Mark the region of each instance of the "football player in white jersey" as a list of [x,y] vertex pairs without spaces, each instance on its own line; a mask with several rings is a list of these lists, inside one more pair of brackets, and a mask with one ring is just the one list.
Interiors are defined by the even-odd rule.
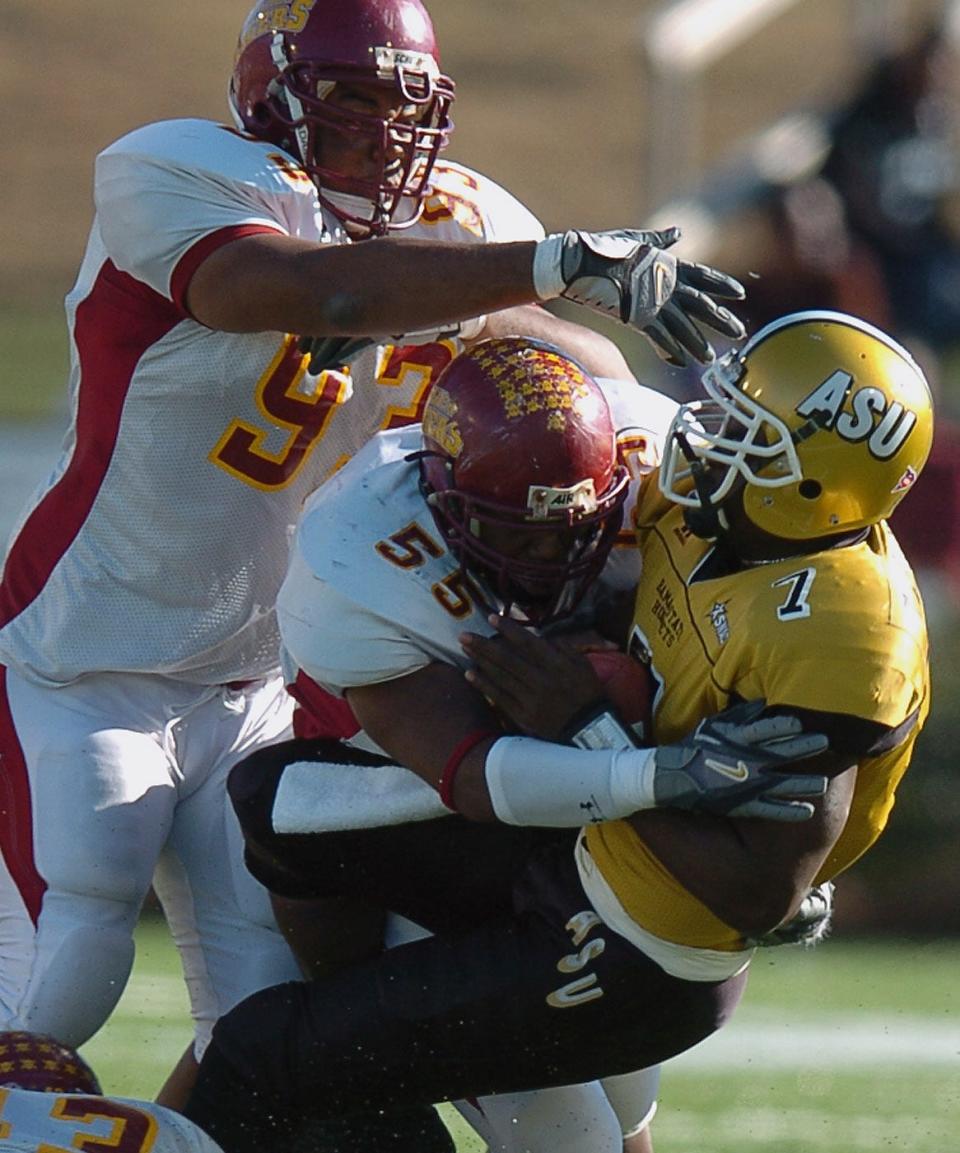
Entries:
[[49,1036],[20,1031],[0,1032],[0,1153],[37,1153],[41,1150],[112,1148],[127,1153],[221,1153],[219,1147],[203,1131],[180,1114],[162,1106],[140,1100],[104,1096],[95,1073],[77,1053]]
[[[237,830],[222,801],[226,772],[244,753],[289,734],[290,708],[278,670],[274,600],[285,570],[288,539],[303,499],[378,430],[417,419],[425,388],[467,338],[498,331],[546,332],[585,358],[622,358],[608,341],[548,316],[537,302],[563,295],[642,330],[669,361],[712,355],[701,325],[735,336],[742,326],[721,302],[743,294],[736,281],[665,252],[676,236],[636,232],[544,234],[537,220],[508,193],[476,172],[438,159],[449,134],[453,83],[441,71],[430,19],[418,0],[301,0],[257,5],[243,25],[230,87],[231,126],[192,118],[153,124],[126,135],[97,156],[94,183],[95,219],[78,278],[68,297],[71,422],[58,465],[20,518],[6,558],[0,595],[0,730],[7,801],[0,822],[0,909],[13,941],[0,976],[0,1023],[82,1043],[103,1024],[124,988],[133,959],[132,929],[152,880],[184,957],[200,1048],[217,1014],[252,990],[294,971],[263,894],[240,868]],[[301,353],[297,334],[325,337],[324,356]]]
[[[819,779],[762,776],[762,768],[824,746],[818,738],[794,737],[795,726],[742,730],[716,723],[678,748],[643,751],[645,769],[604,777],[602,758],[557,747],[556,798],[544,797],[534,820],[484,825],[484,819],[533,804],[520,776],[476,772],[512,742],[483,698],[466,683],[460,640],[465,628],[489,633],[492,610],[541,627],[569,616],[609,567],[631,479],[616,443],[633,450],[637,476],[655,466],[664,404],[651,408],[641,389],[613,392],[611,405],[599,384],[553,346],[516,337],[485,340],[453,361],[430,392],[422,426],[381,433],[306,503],[277,607],[290,677],[331,737],[281,743],[247,758],[232,772],[229,787],[246,836],[248,866],[275,895],[288,938],[316,979],[256,995],[219,1022],[186,1111],[233,1153],[291,1137],[301,1115],[361,1119],[372,1111],[480,1095],[480,1110],[508,1121],[519,1091],[545,1085],[561,1088],[598,1075],[621,1076],[680,1052],[717,1027],[740,996],[739,960],[688,980],[668,975],[592,913],[575,874],[576,827],[595,810],[607,815],[658,805],[721,807],[750,816],[806,817],[809,807],[795,798],[823,786]],[[310,919],[325,900],[346,894],[372,899],[437,933],[331,976],[319,969]],[[617,1113],[634,1149],[650,1148],[644,1129],[656,1084],[653,1073],[643,1102],[635,1079],[624,1111],[611,1083],[606,1108]],[[703,765],[721,761],[738,737],[735,781]],[[251,1093],[270,1104],[271,1122],[262,1125],[242,1099]]]

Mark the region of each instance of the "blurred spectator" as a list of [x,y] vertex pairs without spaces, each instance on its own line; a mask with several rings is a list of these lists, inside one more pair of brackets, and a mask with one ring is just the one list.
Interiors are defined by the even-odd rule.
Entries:
[[945,20],[928,29],[904,49],[876,62],[860,90],[835,118],[832,131],[833,145],[821,172],[841,196],[851,236],[869,245],[883,271],[896,331],[905,338],[918,337],[938,352],[960,340],[960,223],[955,203],[958,192],[958,129],[957,48],[950,20]]
[[822,178],[814,178],[801,183],[773,189],[761,203],[754,222],[758,251],[745,278],[748,288],[747,300],[740,310],[752,332],[780,316],[796,310],[830,308],[855,314],[882,328],[889,329],[894,321],[882,266],[869,245],[853,234],[848,225],[845,207],[836,189]]
[[899,336],[923,362],[938,399],[933,453],[905,512],[893,516],[892,525],[920,580],[931,619],[957,616],[960,605],[960,266],[960,52],[960,2],[946,7],[944,16],[904,48],[876,61],[853,97],[830,118],[830,148],[818,172],[798,183],[770,188],[753,213],[746,308],[741,310],[752,332],[775,317],[796,309],[827,307],[852,312]]
[[890,525],[916,573],[930,622],[957,616],[960,605],[960,424],[941,413],[936,417],[933,446],[927,463],[912,493],[909,508],[894,512]]

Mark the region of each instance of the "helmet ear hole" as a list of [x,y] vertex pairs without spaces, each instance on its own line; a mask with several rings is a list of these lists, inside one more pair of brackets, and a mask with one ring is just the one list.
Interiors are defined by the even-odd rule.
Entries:
[[820,497],[823,489],[819,481],[807,479],[800,482],[798,486],[798,491],[801,497],[808,500],[814,500]]
[[259,101],[252,106],[250,118],[255,125],[265,129],[270,126],[274,118],[269,106],[265,102]]

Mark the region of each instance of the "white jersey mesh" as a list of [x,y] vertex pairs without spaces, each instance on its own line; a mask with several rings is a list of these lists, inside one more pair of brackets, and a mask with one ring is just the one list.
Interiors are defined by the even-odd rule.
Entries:
[[[7,556],[0,596],[0,660],[36,681],[64,684],[90,671],[156,672],[205,684],[255,678],[276,669],[279,642],[273,602],[286,569],[289,538],[305,498],[379,429],[416,419],[427,384],[459,349],[453,340],[412,347],[399,341],[372,346],[352,364],[350,374],[310,375],[292,337],[280,333],[234,334],[209,330],[192,319],[182,301],[191,270],[216,246],[254,230],[270,230],[327,243],[350,243],[334,219],[319,208],[313,186],[289,156],[216,123],[178,119],[137,130],[105,150],[96,165],[95,196],[98,213],[76,284],[66,300],[71,349],[71,421],[61,462],[20,519]],[[461,166],[442,163],[436,167],[436,192],[423,219],[406,235],[461,242],[538,238],[543,228],[503,189]]]
[[[418,488],[418,467],[406,458],[422,446],[418,425],[379,434],[337,475],[309,498],[295,535],[289,571],[278,598],[278,613],[284,645],[284,671],[289,684],[301,670],[332,694],[342,695],[344,688],[389,680],[408,674],[434,660],[466,668],[467,662],[457,638],[464,630],[490,635],[484,605],[458,595],[459,585],[449,583],[459,564],[443,546],[441,535]],[[633,382],[602,381],[634,478],[633,504],[638,484],[659,459],[662,440],[676,407],[674,401]],[[627,542],[610,557],[602,579],[619,587],[635,584],[639,573],[639,553]]]

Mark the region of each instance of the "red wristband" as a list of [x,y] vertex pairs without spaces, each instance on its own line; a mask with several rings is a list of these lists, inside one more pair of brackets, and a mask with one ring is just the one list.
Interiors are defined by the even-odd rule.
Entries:
[[454,781],[463,761],[469,752],[478,744],[489,737],[496,737],[502,734],[494,730],[474,730],[465,736],[453,750],[444,767],[437,786],[438,793],[443,804],[454,812],[458,811],[453,801],[452,796]]

